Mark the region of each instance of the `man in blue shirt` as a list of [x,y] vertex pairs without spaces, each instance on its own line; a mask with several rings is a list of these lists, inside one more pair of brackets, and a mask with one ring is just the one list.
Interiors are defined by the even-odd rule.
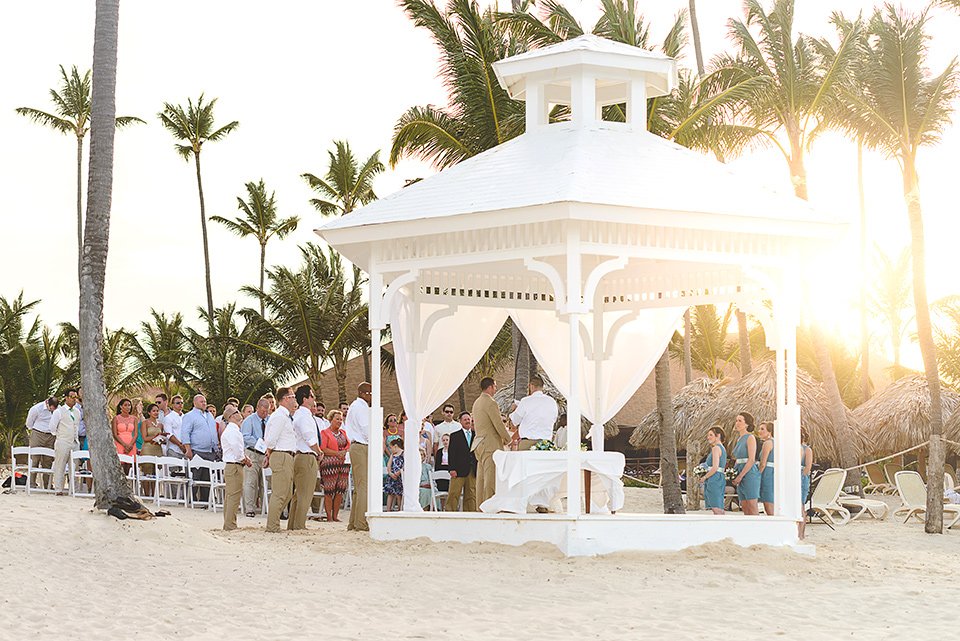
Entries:
[[[193,400],[193,409],[182,416],[181,439],[184,448],[186,457],[190,461],[195,455],[205,460],[212,461],[216,460],[215,450],[219,449],[219,441],[214,419],[206,410],[207,403],[204,395],[198,393]],[[202,502],[207,502],[209,493],[209,487],[195,488],[194,499]],[[209,470],[200,468],[193,477],[200,481],[209,481]]]
[[247,455],[252,460],[252,466],[244,468],[243,509],[248,517],[255,517],[257,506],[262,496],[262,474],[263,452],[254,448],[257,442],[263,438],[266,424],[270,417],[270,400],[264,397],[259,400],[256,407],[256,411],[243,421],[241,428]]

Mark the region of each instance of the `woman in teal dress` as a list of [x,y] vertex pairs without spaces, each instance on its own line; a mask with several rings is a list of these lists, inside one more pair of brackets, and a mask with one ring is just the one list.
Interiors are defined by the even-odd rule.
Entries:
[[736,416],[735,427],[739,437],[733,452],[733,456],[736,460],[735,469],[738,474],[733,481],[737,491],[739,505],[744,515],[758,515],[758,502],[760,487],[760,474],[756,465],[757,447],[757,439],[752,433],[755,429],[755,422],[753,416],[746,412],[741,412]]
[[802,540],[805,534],[805,526],[806,522],[804,506],[809,496],[811,475],[813,462],[813,452],[808,443],[808,435],[806,429],[801,428],[801,520],[799,526],[799,538]]
[[714,426],[707,432],[707,439],[710,449],[702,464],[708,471],[701,481],[704,488],[704,497],[705,507],[711,509],[714,514],[722,515],[724,511],[724,498],[726,482],[724,471],[726,466],[727,454],[723,445],[724,433],[720,426]]
[[759,500],[763,503],[766,516],[773,516],[775,508],[774,472],[774,427],[772,422],[761,422],[758,427],[757,434],[762,443],[759,459],[759,470],[761,479]]

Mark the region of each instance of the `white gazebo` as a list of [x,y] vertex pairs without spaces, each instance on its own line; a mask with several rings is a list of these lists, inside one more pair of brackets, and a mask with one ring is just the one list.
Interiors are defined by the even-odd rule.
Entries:
[[[578,425],[583,415],[597,427],[613,417],[649,375],[688,306],[733,302],[761,320],[778,369],[775,517],[636,514],[583,514],[579,500],[568,500],[565,514],[421,513],[417,498],[421,464],[416,455],[406,455],[404,512],[382,513],[381,451],[370,446],[368,519],[373,538],[384,540],[424,537],[446,541],[553,542],[571,556],[625,550],[676,549],[731,537],[737,544],[795,545],[800,514],[800,412],[796,402],[795,332],[802,275],[815,256],[842,234],[844,225],[813,210],[806,202],[761,188],[724,165],[645,131],[647,98],[668,94],[676,83],[675,61],[661,55],[589,35],[500,61],[494,65],[499,82],[514,98],[527,101],[525,134],[321,227],[317,234],[369,274],[373,389],[370,443],[381,441],[379,345],[383,328],[391,325],[399,387],[408,418],[404,441],[417,443],[420,419],[435,410],[458,386],[483,354],[509,315],[523,332],[539,362],[568,400],[568,424]],[[570,497],[581,496],[581,460],[603,450],[603,429],[593,429],[592,453],[580,453],[578,430],[569,430],[566,456],[566,488]],[[626,103],[626,123],[602,121],[602,106]],[[548,111],[557,103],[570,106],[570,121],[549,124]]]

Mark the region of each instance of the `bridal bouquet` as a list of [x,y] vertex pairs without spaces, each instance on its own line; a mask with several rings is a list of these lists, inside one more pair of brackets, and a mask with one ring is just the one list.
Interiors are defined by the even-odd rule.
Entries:
[[732,482],[740,473],[734,468],[726,468],[724,473],[726,480]]
[[559,449],[551,440],[547,439],[542,439],[537,441],[534,445],[532,449],[542,451],[558,451]]
[[709,469],[702,464],[700,464],[695,467],[693,471],[694,475],[698,478],[702,478],[708,473]]

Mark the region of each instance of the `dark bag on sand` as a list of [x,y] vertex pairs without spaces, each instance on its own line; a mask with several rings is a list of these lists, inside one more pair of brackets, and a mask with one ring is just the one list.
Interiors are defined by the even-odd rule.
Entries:
[[[27,482],[27,476],[22,474],[18,473],[16,475],[16,484],[19,485],[25,486]],[[10,488],[13,477],[9,477],[3,481],[2,488]]]

